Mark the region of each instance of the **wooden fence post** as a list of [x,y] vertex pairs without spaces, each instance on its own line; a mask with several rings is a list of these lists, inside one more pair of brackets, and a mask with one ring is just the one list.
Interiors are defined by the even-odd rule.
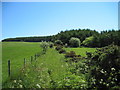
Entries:
[[10,76],[10,60],[8,60],[8,76]]
[[24,57],[24,69],[26,64],[26,59]]

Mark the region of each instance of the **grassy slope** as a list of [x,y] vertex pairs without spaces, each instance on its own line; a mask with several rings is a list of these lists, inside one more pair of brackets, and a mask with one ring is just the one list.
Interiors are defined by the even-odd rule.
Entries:
[[66,51],[75,51],[77,55],[78,54],[82,56],[86,56],[86,51],[89,52],[93,52],[97,49],[95,48],[65,48]]
[[3,82],[7,79],[8,75],[7,62],[9,60],[11,60],[11,70],[12,70],[11,72],[12,76],[18,76],[15,74],[18,74],[19,68],[23,67],[23,60],[25,57],[28,61],[29,60],[31,55],[32,57],[35,53],[40,52],[41,48],[39,47],[39,43],[35,43],[21,42],[3,42],[2,45],[2,76]]

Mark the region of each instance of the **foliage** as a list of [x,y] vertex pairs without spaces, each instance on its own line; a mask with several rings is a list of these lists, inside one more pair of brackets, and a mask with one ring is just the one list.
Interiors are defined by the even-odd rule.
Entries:
[[67,74],[63,80],[58,82],[57,85],[58,88],[62,88],[75,89],[86,89],[87,87],[87,83],[84,77],[73,74],[69,73],[70,74]]
[[68,46],[67,42],[65,45],[65,48],[69,47]]
[[71,47],[79,47],[80,45],[80,40],[78,38],[72,37],[69,41]]
[[60,49],[59,51],[60,55],[61,53],[65,53],[67,52],[63,49]]
[[53,48],[54,44],[51,42],[50,44],[49,42],[49,47],[52,48]]
[[62,49],[64,47],[60,45],[57,45],[55,49],[58,51]]
[[49,45],[47,42],[42,42],[41,41],[40,46],[43,50],[45,53]]
[[60,40],[56,40],[55,43],[55,45],[63,45],[62,41]]
[[[82,42],[89,47],[103,47],[109,45],[114,42],[116,46],[117,45],[120,46],[120,30],[115,30],[101,31],[100,33],[94,30],[86,29],[73,29],[71,30],[62,31],[55,35],[50,36],[46,36],[32,37],[21,37],[13,38],[9,38],[2,40],[3,42],[8,41],[12,41],[27,42],[40,42],[44,41],[49,42],[55,42],[56,40],[60,40],[64,43],[62,44],[66,44],[67,42],[68,46],[70,46],[69,43],[70,38],[73,37],[79,38],[81,41]],[[95,38],[92,38],[93,37]]]
[[91,36],[87,38],[81,43],[85,46],[91,46],[92,42],[93,43],[94,38],[95,37]]
[[112,44],[112,45],[107,46],[103,48],[99,49],[94,53],[93,54],[89,59],[88,61],[90,60],[89,64],[91,69],[91,75],[90,79],[91,78],[90,80],[92,81],[89,81],[94,83],[91,83],[92,87],[99,88],[113,88],[117,86],[120,86],[120,81],[119,83],[120,79],[120,47],[117,46]]

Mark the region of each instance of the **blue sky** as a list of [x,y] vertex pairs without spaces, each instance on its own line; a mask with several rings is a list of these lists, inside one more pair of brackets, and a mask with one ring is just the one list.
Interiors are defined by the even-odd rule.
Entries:
[[58,33],[58,32],[72,29],[76,29],[81,28],[81,29],[85,28],[94,29],[98,31],[113,29],[118,29],[118,3],[116,2],[5,2],[3,3],[2,4],[2,39],[7,38],[17,37],[32,36],[40,36],[53,35]]

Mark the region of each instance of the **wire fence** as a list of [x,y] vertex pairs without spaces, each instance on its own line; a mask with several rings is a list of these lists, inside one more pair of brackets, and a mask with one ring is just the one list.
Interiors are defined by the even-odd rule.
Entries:
[[[29,63],[30,62],[32,65],[32,62],[37,60],[37,58],[46,53],[44,52],[46,51],[41,51],[43,52],[39,52],[30,57]],[[12,71],[11,65],[12,66],[11,64],[12,60],[8,60],[8,76],[9,78],[12,74],[11,70]],[[26,63],[27,59],[25,58],[23,59],[23,63],[24,69],[26,67],[27,61]]]

